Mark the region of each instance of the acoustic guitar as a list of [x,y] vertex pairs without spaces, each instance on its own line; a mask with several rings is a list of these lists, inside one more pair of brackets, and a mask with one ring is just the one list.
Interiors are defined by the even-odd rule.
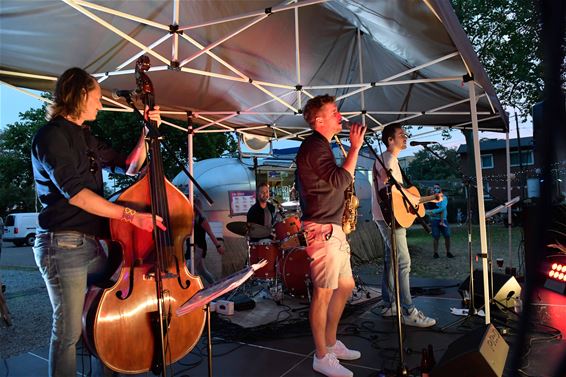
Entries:
[[[419,198],[418,203],[419,204],[413,205],[405,199],[400,191],[396,187],[392,187],[392,204],[394,215],[397,225],[406,228],[410,227],[418,216],[423,217],[425,214],[425,208],[423,204],[427,202],[433,201],[438,198],[442,198],[442,194],[438,194],[427,196],[421,196],[418,190],[415,186],[411,186],[404,189],[407,192]],[[391,224],[391,211],[387,204],[388,198],[386,190],[385,188],[379,191],[379,203],[385,221],[389,224]]]

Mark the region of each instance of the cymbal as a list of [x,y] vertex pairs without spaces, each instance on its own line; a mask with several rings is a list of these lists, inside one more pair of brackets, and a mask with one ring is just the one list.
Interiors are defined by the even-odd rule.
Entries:
[[271,233],[270,228],[257,224],[253,223],[249,223],[240,221],[234,221],[236,222],[231,222],[226,225],[227,229],[232,232],[239,235],[244,236],[248,236],[254,238],[266,238],[270,237]]

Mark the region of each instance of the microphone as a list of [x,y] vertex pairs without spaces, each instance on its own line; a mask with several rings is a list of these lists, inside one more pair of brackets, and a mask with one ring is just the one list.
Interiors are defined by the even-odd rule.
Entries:
[[112,92],[112,98],[116,100],[122,98],[129,98],[132,96],[137,96],[139,93],[139,89],[127,90],[114,89]]
[[439,143],[435,141],[412,141],[408,144],[410,144],[410,146],[426,146],[430,144],[435,144]]
[[271,202],[278,208],[279,212],[284,212],[284,209],[280,202],[273,198],[270,198]]

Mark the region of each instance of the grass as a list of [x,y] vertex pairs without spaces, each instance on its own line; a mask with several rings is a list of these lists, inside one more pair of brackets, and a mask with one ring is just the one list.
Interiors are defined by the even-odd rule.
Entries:
[[[422,230],[420,226],[414,226],[407,231],[407,238],[412,259],[411,272],[413,276],[436,278],[457,279],[465,279],[469,274],[468,239],[466,225],[460,226],[451,224],[451,252],[457,256],[451,259],[445,257],[444,241],[441,236],[439,244],[440,259],[433,259],[433,242],[432,237]],[[518,227],[511,228],[512,244],[509,250],[508,233],[508,228],[500,224],[487,225],[488,255],[493,261],[494,272],[498,270],[495,262],[497,258],[502,258],[504,262],[504,268],[511,265],[518,269],[523,266],[522,228]],[[481,252],[479,225],[472,226],[472,254],[474,258],[474,269],[481,269],[482,261],[475,256]]]

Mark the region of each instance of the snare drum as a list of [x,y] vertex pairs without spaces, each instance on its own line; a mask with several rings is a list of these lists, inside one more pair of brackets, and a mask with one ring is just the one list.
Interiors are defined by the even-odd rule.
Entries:
[[290,215],[275,224],[275,231],[277,240],[282,241],[291,236],[296,234],[300,232],[301,227],[301,223],[299,217],[295,215]]
[[280,273],[282,278],[283,284],[288,294],[295,297],[306,297],[308,292],[308,286],[310,283],[310,260],[304,248],[295,248],[288,252],[287,252],[279,266]]
[[267,260],[267,264],[263,267],[254,272],[257,279],[274,279],[276,274],[276,262],[278,258],[279,254],[279,250],[276,244],[269,242],[262,242],[260,243],[250,243],[250,265],[258,262],[263,259]]

